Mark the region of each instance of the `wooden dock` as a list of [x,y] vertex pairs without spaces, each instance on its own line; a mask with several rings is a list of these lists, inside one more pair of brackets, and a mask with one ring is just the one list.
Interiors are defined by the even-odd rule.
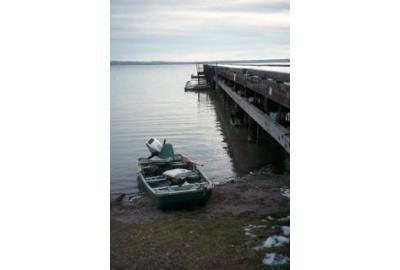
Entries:
[[209,90],[211,89],[209,84],[208,84],[207,80],[203,79],[193,79],[188,81],[187,81],[184,88],[185,91],[200,91]]
[[191,74],[191,80],[187,81],[184,88],[185,91],[200,91],[209,90],[211,89],[209,84],[205,77],[204,68],[202,64],[197,64],[196,66],[197,74]]
[[204,65],[204,74],[211,88],[217,90],[221,90],[252,119],[276,141],[280,144],[287,153],[290,153],[290,67],[286,65],[266,66],[218,65]]

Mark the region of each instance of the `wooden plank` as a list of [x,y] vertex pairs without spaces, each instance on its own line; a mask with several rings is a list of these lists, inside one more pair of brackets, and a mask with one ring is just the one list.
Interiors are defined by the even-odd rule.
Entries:
[[257,75],[255,76],[270,78],[277,81],[283,82],[290,83],[290,75],[289,73],[285,73],[273,71],[264,71],[260,70],[248,69],[248,74],[253,75]]
[[290,108],[290,86],[283,84],[277,83],[273,81],[269,80],[262,80],[254,81],[248,80],[246,83],[246,87],[266,97],[287,108]]
[[290,85],[276,82],[272,80],[268,79],[263,79],[257,76],[249,76],[235,71],[227,68],[219,68],[219,76],[235,82],[265,97],[270,99],[279,104],[287,108],[290,108]]
[[286,152],[290,153],[290,138],[289,131],[285,128],[272,120],[268,115],[250,103],[244,98],[240,96],[235,92],[228,86],[220,80],[218,80],[217,84],[252,118],[286,150]]
[[229,67],[223,66],[211,65],[209,66],[213,67],[218,70],[227,69],[234,71],[235,73],[239,73],[258,76],[262,78],[269,78],[274,80],[277,81],[283,82],[290,83],[290,73],[274,71],[263,70],[253,69],[250,67],[245,67],[241,68],[237,67]]

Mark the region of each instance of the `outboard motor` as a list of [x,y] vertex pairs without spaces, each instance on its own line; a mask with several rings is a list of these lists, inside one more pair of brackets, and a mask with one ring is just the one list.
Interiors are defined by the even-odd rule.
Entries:
[[162,145],[156,138],[150,138],[145,144],[146,146],[149,150],[151,154],[151,156],[149,158],[153,157],[154,155],[158,155],[161,151],[163,147],[163,143]]

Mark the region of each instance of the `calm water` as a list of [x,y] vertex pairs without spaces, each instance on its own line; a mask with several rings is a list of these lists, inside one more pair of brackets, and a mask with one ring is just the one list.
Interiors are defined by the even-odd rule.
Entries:
[[202,93],[184,92],[184,84],[196,70],[194,65],[132,65],[128,66],[111,66],[110,90],[111,122],[111,193],[133,193],[138,191],[136,162],[139,157],[145,157],[149,155],[145,142],[151,137],[156,137],[161,141],[165,138],[174,145],[175,153],[183,153],[204,164],[204,168],[211,180],[220,181],[237,175],[270,160],[270,154],[262,144],[256,145],[249,145],[246,140],[245,128],[234,128],[229,125],[229,109],[226,104],[216,97],[216,93]]

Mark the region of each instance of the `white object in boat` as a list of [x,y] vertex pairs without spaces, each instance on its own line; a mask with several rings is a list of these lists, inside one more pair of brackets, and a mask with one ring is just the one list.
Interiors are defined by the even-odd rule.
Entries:
[[172,169],[164,172],[163,175],[168,177],[178,179],[182,179],[192,174],[192,172],[191,170],[183,169]]
[[155,138],[150,138],[145,144],[149,150],[152,154],[156,154],[160,153],[163,147],[163,145]]

